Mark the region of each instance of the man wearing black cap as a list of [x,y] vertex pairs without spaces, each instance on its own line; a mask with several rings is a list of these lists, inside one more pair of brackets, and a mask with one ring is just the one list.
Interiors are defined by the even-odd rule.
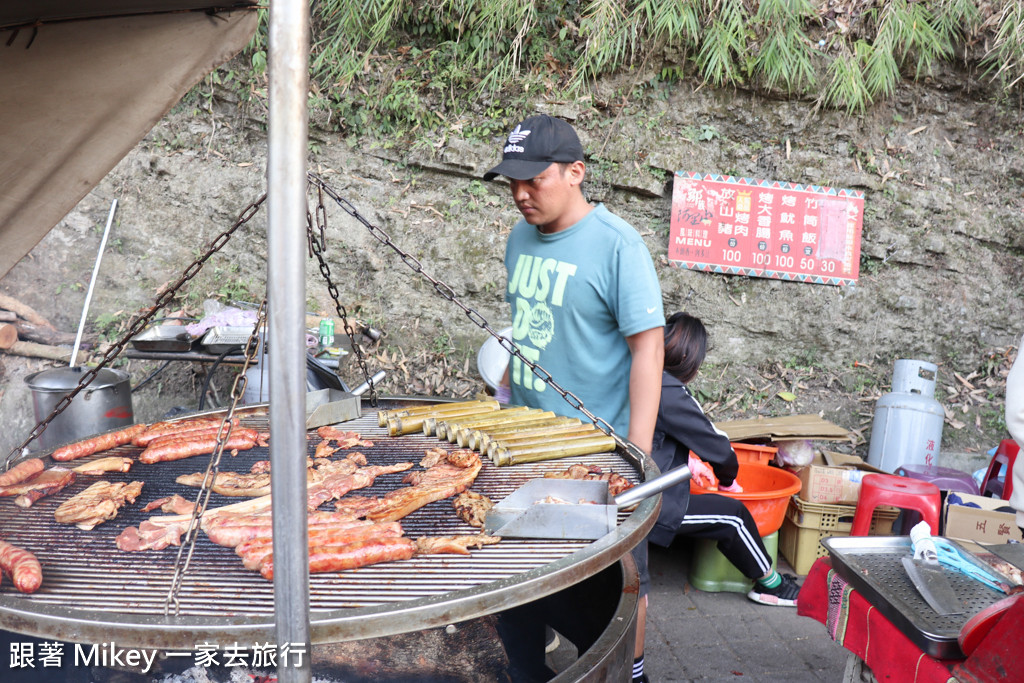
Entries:
[[[644,451],[650,454],[661,390],[664,349],[664,318],[660,287],[650,254],[636,230],[601,204],[591,205],[580,189],[586,173],[582,144],[572,126],[560,119],[538,114],[518,123],[508,135],[501,162],[483,176],[488,181],[500,175],[509,178],[512,197],[522,217],[509,235],[505,257],[508,280],[505,297],[512,309],[512,338],[524,356],[544,368],[561,387],[574,394],[590,412],[604,420]],[[496,397],[500,400],[587,419],[513,355]],[[638,628],[634,680],[643,680],[643,628],[647,597],[643,597]]]

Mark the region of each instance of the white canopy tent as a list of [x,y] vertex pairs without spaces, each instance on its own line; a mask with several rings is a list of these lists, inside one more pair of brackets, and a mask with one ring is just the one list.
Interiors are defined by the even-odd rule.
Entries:
[[[256,31],[256,0],[90,0],[38,0],[0,4],[0,193],[0,278],[16,264],[104,177],[201,78],[242,49]],[[308,558],[306,553],[305,462],[287,455],[305,451],[304,402],[305,340],[303,335],[305,215],[306,96],[308,79],[309,10],[306,0],[276,0],[271,11],[269,36],[270,110],[268,150],[268,218],[270,334],[276,341],[270,355],[271,430],[275,436],[271,448],[275,552],[282,559],[275,573],[275,630],[278,643],[309,644]],[[278,667],[280,681],[309,681],[311,676],[308,657],[299,665]]]
[[0,278],[24,256],[114,167],[197,82],[244,47],[254,34],[257,23],[255,0],[228,0],[220,4],[205,0],[38,0],[0,3],[0,253]]

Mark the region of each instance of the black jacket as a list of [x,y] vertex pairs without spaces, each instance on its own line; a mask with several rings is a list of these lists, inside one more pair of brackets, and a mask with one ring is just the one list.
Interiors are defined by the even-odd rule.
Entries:
[[[666,372],[663,375],[661,400],[652,445],[652,457],[662,473],[687,464],[690,451],[710,464],[721,484],[725,486],[732,484],[738,471],[738,462],[727,435],[714,427],[696,400],[680,380]],[[648,537],[650,541],[662,546],[670,545],[686,513],[689,500],[689,482],[684,482],[662,492],[662,506],[657,520]]]

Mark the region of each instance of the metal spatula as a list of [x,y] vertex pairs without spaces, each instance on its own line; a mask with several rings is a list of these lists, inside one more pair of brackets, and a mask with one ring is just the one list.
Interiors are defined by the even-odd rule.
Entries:
[[597,540],[616,528],[618,510],[629,507],[674,485],[687,481],[691,475],[688,467],[682,466],[625,491],[612,499],[606,481],[540,478],[529,481],[504,499],[486,514],[485,531],[492,535],[511,537]]

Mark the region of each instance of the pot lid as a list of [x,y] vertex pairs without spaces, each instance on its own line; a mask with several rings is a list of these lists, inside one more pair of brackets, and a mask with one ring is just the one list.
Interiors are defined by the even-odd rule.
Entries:
[[[68,391],[76,387],[86,373],[87,369],[82,367],[64,367],[50,369],[34,373],[24,379],[31,389]],[[111,387],[127,380],[127,374],[122,371],[106,368],[102,368],[86,389],[93,390]]]

